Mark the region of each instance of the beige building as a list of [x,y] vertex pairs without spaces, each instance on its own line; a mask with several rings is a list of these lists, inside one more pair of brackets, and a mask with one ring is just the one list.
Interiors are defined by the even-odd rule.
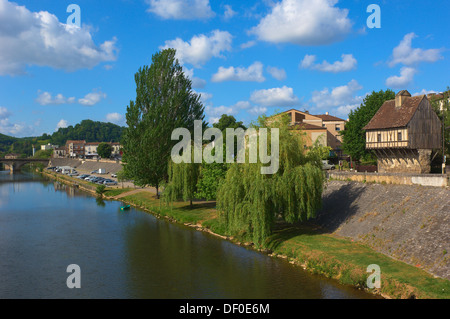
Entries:
[[307,111],[304,112],[293,109],[283,112],[290,115],[292,125],[297,127],[305,132],[307,137],[307,145],[304,147],[310,147],[318,140],[321,145],[331,147],[338,157],[342,155],[341,145],[342,143],[342,139],[340,132],[345,129],[345,125],[346,121],[337,117],[333,116],[328,113],[320,115],[312,115]]

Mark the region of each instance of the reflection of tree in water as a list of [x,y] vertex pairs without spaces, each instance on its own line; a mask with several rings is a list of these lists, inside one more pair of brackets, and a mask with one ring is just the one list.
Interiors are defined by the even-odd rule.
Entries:
[[96,204],[101,207],[105,207],[106,203],[105,202],[102,198],[103,197],[96,197]]
[[135,293],[135,298],[322,298],[321,282],[289,264],[284,261],[276,260],[264,255],[235,246],[225,241],[217,239],[191,229],[187,229],[162,221],[137,220],[127,228],[126,237],[129,283]]

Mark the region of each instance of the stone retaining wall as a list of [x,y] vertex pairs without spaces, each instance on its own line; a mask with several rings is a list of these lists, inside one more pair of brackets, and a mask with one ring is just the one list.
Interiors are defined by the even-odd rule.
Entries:
[[336,172],[329,172],[328,177],[335,180],[348,181],[353,181],[367,183],[399,184],[402,185],[418,185],[427,186],[444,187],[448,186],[448,176],[440,174],[417,174],[395,173],[374,173],[350,172],[334,171]]
[[329,181],[323,195],[323,208],[318,214],[315,222],[329,231],[343,237],[348,237],[366,244],[375,250],[412,265],[422,268],[439,277],[450,279],[450,188],[442,188],[418,186],[373,184],[337,181]]

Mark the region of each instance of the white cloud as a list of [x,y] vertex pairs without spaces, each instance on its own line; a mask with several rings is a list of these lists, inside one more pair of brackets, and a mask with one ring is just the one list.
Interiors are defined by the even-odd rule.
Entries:
[[438,92],[433,90],[429,90],[423,89],[419,92],[415,92],[417,93],[412,94],[412,96],[417,96],[421,95],[436,94],[440,92]]
[[357,104],[345,105],[341,106],[337,108],[336,113],[336,115],[341,117],[348,118],[348,113],[349,115],[350,111],[355,109],[361,105],[361,103],[355,103]]
[[233,108],[232,106],[220,106],[216,107],[210,106],[206,106],[205,109],[206,114],[207,114],[211,117],[219,117],[224,114],[230,115],[234,115],[238,112],[237,108]]
[[43,91],[45,92],[40,93],[36,99],[34,100],[41,105],[52,105],[67,104],[74,103],[75,101],[75,97],[71,97],[67,98],[62,95],[63,94],[57,94],[54,98],[51,93],[47,92]]
[[116,113],[109,113],[106,115],[106,119],[107,121],[115,124],[120,124],[121,126],[124,122],[124,116],[121,114],[114,112]]
[[97,92],[92,92],[87,94],[82,98],[78,99],[78,102],[83,105],[88,106],[92,106],[96,104],[101,101],[102,98],[106,98],[107,95],[106,94],[99,91]]
[[10,113],[6,107],[0,107],[0,119],[5,119],[12,115],[11,112]]
[[258,25],[250,30],[249,34],[254,34],[261,40],[276,43],[284,43],[288,42],[300,45],[323,45],[332,43],[343,39],[345,35],[351,31],[352,23],[348,18],[348,10],[335,7],[337,0],[284,0],[275,4],[268,15],[261,19]]
[[176,56],[181,64],[188,63],[194,65],[195,67],[199,67],[209,61],[213,57],[222,57],[222,52],[227,51],[231,51],[232,36],[228,31],[213,30],[209,36],[202,34],[193,36],[189,42],[186,42],[179,38],[172,40],[165,41],[165,45],[158,48],[163,49],[172,48],[176,49]]
[[78,27],[61,23],[56,16],[46,11],[36,12],[31,12],[27,8],[5,0],[0,0],[0,56],[0,75],[15,75],[24,74],[27,65],[48,66],[57,69],[72,71],[85,68],[91,68],[102,62],[116,60],[117,49],[115,45],[116,39],[104,42],[97,46],[93,41],[89,30],[86,26]]
[[347,85],[332,88],[331,93],[327,87],[321,91],[316,91],[312,92],[312,97],[311,101],[316,104],[317,108],[323,108],[358,104],[363,100],[363,96],[355,96],[355,93],[363,87],[355,80],[351,80]]
[[199,95],[200,95],[200,101],[201,101],[203,105],[209,104],[211,99],[212,99],[213,95],[213,94],[205,92],[193,92]]
[[215,14],[212,10],[210,6],[209,0],[146,0],[149,6],[147,11],[155,14],[159,16],[164,19],[189,20],[203,19],[207,19],[215,16]]
[[265,81],[263,74],[263,64],[259,61],[255,62],[247,68],[237,67],[236,68],[232,66],[228,68],[220,67],[216,73],[212,77],[212,82],[237,81],[242,81],[261,82]]
[[316,56],[314,55],[306,55],[300,64],[300,67],[306,69],[311,69],[320,71],[325,72],[329,72],[336,73],[349,71],[356,68],[357,61],[352,54],[342,54],[342,61],[336,61],[332,64],[324,60],[321,64],[315,64]]
[[61,119],[57,124],[55,131],[56,131],[60,128],[64,128],[68,127],[68,121],[67,121],[63,119]]
[[234,11],[233,11],[232,7],[229,5],[224,5],[225,11],[224,13],[224,17],[226,20],[230,19],[238,13]]
[[292,88],[285,86],[281,88],[276,88],[266,89],[254,91],[251,95],[250,100],[256,104],[266,107],[279,106],[279,107],[299,105],[299,99],[294,94]]
[[224,106],[214,107],[210,104],[205,107],[205,113],[208,115],[209,119],[208,121],[212,123],[216,123],[223,114],[231,115],[235,115],[241,110],[249,109],[251,106],[250,102],[246,101],[240,101],[235,104],[230,106]]
[[286,79],[286,73],[284,69],[280,69],[275,67],[268,66],[267,69],[267,70],[271,76],[280,81]]
[[186,76],[190,77],[189,78],[192,82],[192,88],[201,88],[205,87],[206,83],[206,81],[205,80],[194,76],[194,69],[189,69],[185,67],[183,67],[183,70]]
[[255,106],[250,109],[249,110],[250,113],[254,115],[259,115],[264,113],[268,110],[267,109],[266,107]]
[[386,86],[394,88],[403,88],[405,87],[412,82],[413,79],[416,72],[417,71],[413,68],[409,67],[402,67],[400,71],[400,76],[393,76],[389,77],[386,81]]
[[443,58],[441,54],[442,49],[430,49],[426,50],[418,48],[411,48],[413,38],[418,36],[414,33],[410,33],[406,34],[398,46],[393,49],[392,57],[388,65],[392,67],[400,63],[409,66],[417,64],[421,62],[428,62],[432,63],[437,61]]
[[254,46],[254,44],[255,46],[257,42],[253,40],[246,42],[241,44],[240,47],[242,49],[246,49]]
[[12,136],[22,137],[27,136],[31,136],[34,131],[32,127],[23,123],[12,123],[9,118],[13,114],[5,107],[0,106],[0,133]]

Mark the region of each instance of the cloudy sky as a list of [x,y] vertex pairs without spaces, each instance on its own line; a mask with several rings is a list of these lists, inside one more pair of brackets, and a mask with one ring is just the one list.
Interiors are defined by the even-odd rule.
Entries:
[[[366,94],[383,89],[407,89],[413,94],[443,91],[450,83],[448,16],[450,1],[440,0],[431,2],[411,0],[379,1],[344,0],[273,0],[251,1],[223,0],[57,0],[20,0],[14,1],[0,0],[0,133],[22,137],[54,132],[57,128],[76,124],[85,119],[110,122],[125,125],[124,117],[129,101],[135,99],[134,75],[141,66],[150,64],[152,55],[159,50],[170,47],[177,49],[177,57],[193,83],[193,89],[202,95],[207,121],[214,122],[222,113],[231,114],[248,124],[259,115],[295,108],[315,114],[328,113],[346,119],[349,111],[359,105]],[[367,21],[372,12],[366,7],[375,1],[381,9],[381,28],[370,28]],[[70,17],[75,11],[66,12],[71,3],[79,6],[81,27],[74,24],[79,20]]]

